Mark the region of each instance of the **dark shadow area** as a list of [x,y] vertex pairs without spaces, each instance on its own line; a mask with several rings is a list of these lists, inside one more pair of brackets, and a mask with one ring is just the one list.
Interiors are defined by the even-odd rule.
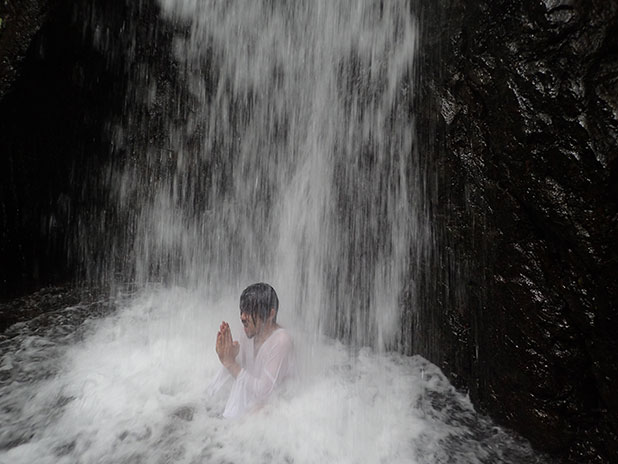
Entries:
[[72,236],[80,219],[80,212],[96,198],[96,192],[90,191],[92,178],[109,155],[109,141],[104,130],[110,114],[118,110],[124,91],[124,82],[115,75],[115,68],[94,45],[92,39],[93,27],[107,29],[105,24],[88,24],[89,13],[96,5],[82,2],[56,2],[48,13],[41,29],[34,36],[21,63],[16,63],[21,73],[0,103],[0,234],[0,299],[7,299],[51,283],[57,283],[74,278],[80,267]]

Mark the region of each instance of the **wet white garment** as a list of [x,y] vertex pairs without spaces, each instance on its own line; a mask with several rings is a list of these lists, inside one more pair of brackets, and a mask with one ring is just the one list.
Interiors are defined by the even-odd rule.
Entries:
[[[234,381],[223,415],[227,418],[239,417],[261,406],[282,382],[291,375],[293,367],[293,342],[286,329],[278,328],[267,338],[256,354],[254,348],[254,339],[248,339],[243,332],[240,338],[240,350],[237,360],[242,369]],[[229,380],[233,378],[226,368],[222,367],[208,389],[211,395],[220,390]]]

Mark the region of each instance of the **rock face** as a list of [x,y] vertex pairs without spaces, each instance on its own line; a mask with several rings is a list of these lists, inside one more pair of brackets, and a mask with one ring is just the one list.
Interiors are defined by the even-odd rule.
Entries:
[[62,281],[74,275],[78,265],[73,238],[80,228],[79,212],[95,201],[96,185],[92,181],[109,150],[109,142],[105,140],[104,125],[114,104],[113,92],[122,93],[122,82],[116,81],[105,56],[92,45],[93,25],[89,23],[89,14],[98,2],[58,0],[54,1],[22,0],[0,3],[0,177],[0,299],[18,295],[49,283]]
[[[96,268],[103,262],[102,255],[110,255],[109,241],[96,240],[102,229],[110,236],[127,228],[125,218],[119,218],[107,197],[109,167],[115,157],[132,157],[131,153],[115,151],[112,126],[122,120],[130,79],[142,69],[145,61],[157,61],[158,84],[168,84],[174,71],[170,65],[171,32],[162,28],[157,1],[55,0],[14,0],[0,3],[0,174],[0,300],[11,298],[50,284],[58,284],[70,279],[98,281],[104,271]],[[151,126],[133,131],[128,137],[145,139],[160,131],[161,111],[141,107],[131,109]],[[139,20],[127,21],[128,16]]]
[[532,2],[444,0],[424,7],[426,29],[421,104],[424,109],[419,123],[422,148],[432,154],[437,185],[434,211],[439,247],[436,252],[434,288],[428,285],[429,309],[418,315],[415,348],[443,367],[457,384],[466,387],[479,408],[529,438],[535,447],[561,457],[566,462],[618,462],[618,336],[618,246],[618,1],[545,0]]
[[18,4],[14,1],[3,2],[0,6],[0,99],[5,95],[18,75],[21,62],[29,47],[33,38],[43,24],[48,8],[48,2],[40,0],[23,0]]

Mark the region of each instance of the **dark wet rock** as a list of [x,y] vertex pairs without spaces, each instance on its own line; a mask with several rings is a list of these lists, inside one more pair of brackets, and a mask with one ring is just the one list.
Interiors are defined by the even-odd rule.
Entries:
[[567,462],[618,462],[618,397],[614,386],[618,378],[618,283],[618,108],[618,1],[572,1],[548,0],[528,3],[484,0],[475,3],[452,0],[425,6],[426,28],[420,138],[425,150],[435,153],[434,166],[438,183],[433,211],[441,248],[436,252],[436,281],[427,285],[428,309],[418,316],[415,348],[442,366],[454,381],[469,391],[477,407],[528,437],[536,448],[551,452]]
[[39,30],[44,22],[51,4],[56,3],[42,0],[8,0],[0,4],[0,100],[5,95],[19,74],[21,63],[35,35]]
[[[131,109],[131,115],[142,121],[148,121],[148,127],[138,128],[123,136],[128,139],[149,140],[169,159],[162,124],[174,93],[168,92],[175,70],[170,62],[173,31],[163,25],[157,1],[58,0],[46,1],[0,2],[0,59],[0,74],[8,76],[0,96],[0,301],[26,294],[44,286],[61,285],[68,281],[98,281],[118,270],[102,264],[130,260],[131,249],[120,249],[130,231],[130,217],[119,217],[113,205],[109,205],[108,179],[114,159],[135,160],[133,153],[116,149],[112,135],[115,124],[136,124],[126,121],[125,105],[130,99],[130,80],[144,70],[147,62],[157,61],[152,67],[160,94],[152,108],[145,104]],[[21,46],[8,56],[6,42],[16,43],[17,38],[8,25],[16,22],[10,19],[17,14],[24,18],[29,33],[18,41]],[[102,235],[113,238],[99,240]],[[127,17],[140,19],[127,21]]]
[[[69,318],[66,314],[66,308],[88,307],[87,311],[78,316],[83,319],[89,317],[96,318],[107,314],[115,307],[116,299],[110,297],[109,293],[101,289],[64,286],[66,287],[45,287],[31,294],[0,303],[0,335],[12,336],[12,327],[27,323],[37,320],[41,326],[51,325],[54,315],[62,313],[65,323]],[[124,293],[129,294],[129,290],[125,288]],[[73,328],[80,325],[76,323]]]
[[0,149],[0,300],[24,294],[46,285],[57,284],[79,275],[79,254],[73,239],[88,220],[85,204],[94,204],[98,185],[91,180],[99,173],[102,162],[109,153],[109,140],[104,128],[110,112],[115,108],[113,95],[124,93],[122,81],[116,80],[115,69],[108,65],[107,57],[96,47],[92,38],[97,27],[106,28],[106,15],[94,26],[90,21],[90,13],[100,2],[59,0],[53,1],[11,0],[0,4]]

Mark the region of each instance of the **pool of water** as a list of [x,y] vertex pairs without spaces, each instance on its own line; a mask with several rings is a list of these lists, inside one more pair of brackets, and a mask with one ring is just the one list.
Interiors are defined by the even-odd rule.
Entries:
[[282,305],[279,320],[293,333],[298,367],[294,381],[261,410],[238,421],[221,418],[226,392],[210,398],[206,388],[219,367],[214,348],[214,338],[221,319],[229,320],[234,331],[239,331],[236,296],[211,298],[207,292],[155,287],[117,301],[113,310],[99,302],[62,308],[10,327],[0,339],[0,462],[4,464],[33,463],[291,463],[545,463],[526,443],[475,412],[467,397],[455,390],[437,367],[421,357],[349,347],[329,338],[315,338],[286,315],[286,308]]

